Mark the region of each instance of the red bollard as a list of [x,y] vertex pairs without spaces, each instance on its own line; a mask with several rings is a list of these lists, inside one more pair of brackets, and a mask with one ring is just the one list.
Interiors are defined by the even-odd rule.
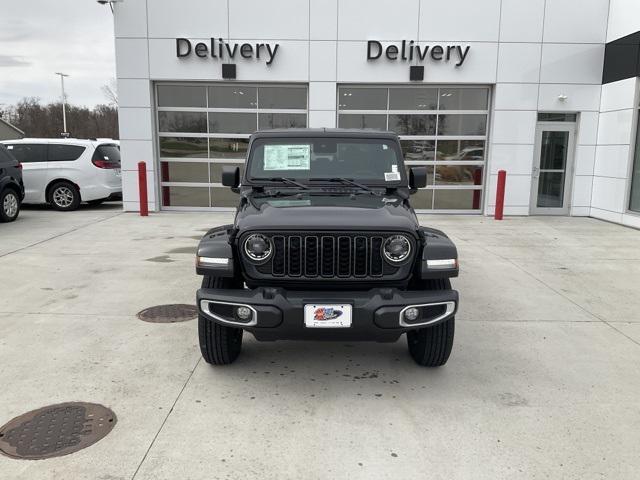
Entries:
[[506,170],[498,170],[498,179],[496,196],[495,215],[495,220],[503,220],[504,201],[506,181]]
[[146,164],[143,160],[138,163],[138,176],[139,186],[140,208],[140,216],[148,216],[148,202],[147,187]]

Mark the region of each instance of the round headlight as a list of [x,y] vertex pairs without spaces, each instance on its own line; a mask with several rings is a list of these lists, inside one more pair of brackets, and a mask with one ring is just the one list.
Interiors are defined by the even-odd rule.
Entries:
[[271,241],[263,235],[259,234],[252,234],[244,241],[244,249],[245,253],[249,259],[255,262],[262,262],[267,260],[271,255],[273,251]]
[[409,257],[411,250],[411,243],[404,235],[394,235],[388,238],[387,238],[383,245],[383,253],[385,258],[392,263],[401,263]]

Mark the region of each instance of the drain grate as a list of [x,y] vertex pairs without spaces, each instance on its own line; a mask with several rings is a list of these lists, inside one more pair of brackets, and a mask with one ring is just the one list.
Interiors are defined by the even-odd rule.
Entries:
[[196,318],[198,314],[197,307],[193,305],[181,304],[171,304],[167,305],[162,305],[151,307],[141,311],[137,315],[140,320],[155,323],[172,323],[186,321]]
[[61,404],[53,405],[28,412],[15,418],[0,428],[0,452],[13,458],[30,459],[34,460],[60,456],[70,454],[94,444],[107,435],[113,428],[117,420],[113,411],[99,404],[79,402],[70,402]]

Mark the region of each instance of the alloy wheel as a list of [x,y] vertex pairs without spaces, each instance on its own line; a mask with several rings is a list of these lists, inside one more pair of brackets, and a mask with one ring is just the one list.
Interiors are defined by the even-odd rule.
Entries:
[[3,204],[3,211],[7,217],[12,218],[16,215],[19,207],[18,201],[16,195],[13,193],[9,193],[4,197]]
[[74,199],[74,195],[70,188],[62,186],[55,189],[52,196],[53,201],[58,207],[63,208],[67,208],[73,203]]

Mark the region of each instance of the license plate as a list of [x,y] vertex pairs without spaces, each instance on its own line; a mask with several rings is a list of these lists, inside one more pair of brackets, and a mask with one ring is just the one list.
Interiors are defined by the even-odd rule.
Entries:
[[305,326],[311,328],[350,328],[352,320],[352,305],[348,304],[308,304],[304,306],[304,316]]
[[120,177],[121,175],[121,169],[114,169],[114,171],[115,175]]

